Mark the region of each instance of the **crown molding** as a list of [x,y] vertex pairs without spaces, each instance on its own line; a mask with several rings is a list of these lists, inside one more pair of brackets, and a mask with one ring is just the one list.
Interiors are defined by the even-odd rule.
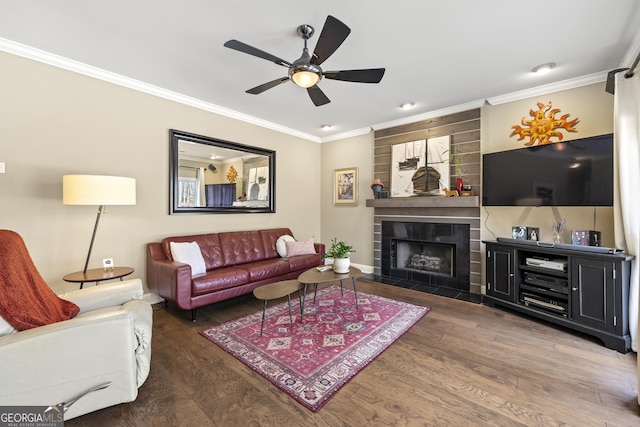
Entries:
[[635,60],[640,54],[640,28],[636,33],[636,34],[631,44],[624,55],[619,67],[623,68],[626,67],[630,67]]
[[169,90],[133,79],[57,55],[5,39],[0,38],[0,50],[22,57],[101,80],[138,91],[169,100],[258,126],[318,143],[322,142],[321,138],[265,120],[233,110],[229,109]]
[[371,133],[372,127],[367,127],[365,128],[361,128],[346,132],[325,137],[321,138],[321,143],[328,142],[345,139],[359,136]]
[[[378,130],[407,124],[482,107],[487,102],[491,105],[497,105],[606,81],[608,71],[602,72],[502,95],[436,110],[396,120],[375,124],[370,127],[358,129],[330,136],[320,137],[303,132],[243,113],[223,107],[156,86],[152,85],[57,55],[5,39],[0,38],[0,50],[12,54],[74,72],[196,108],[313,142],[322,143],[364,135],[374,130]],[[625,56],[624,63],[631,62],[635,59],[635,52],[640,50],[640,30]]]
[[510,93],[489,98],[486,99],[488,103],[493,106],[506,103],[539,96],[561,91],[603,82],[606,81],[608,71],[599,72],[576,78],[539,86],[524,90]]

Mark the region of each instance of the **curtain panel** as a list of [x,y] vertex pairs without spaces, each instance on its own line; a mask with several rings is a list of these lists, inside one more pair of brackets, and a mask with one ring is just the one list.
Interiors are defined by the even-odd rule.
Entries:
[[632,262],[629,299],[629,326],[633,351],[638,352],[638,315],[639,293],[639,277],[638,270],[640,250],[640,200],[638,196],[640,185],[640,77],[637,71],[633,76],[626,78],[624,71],[616,74],[614,106],[614,140],[615,154],[614,158],[616,174],[614,189],[615,244],[637,258]]

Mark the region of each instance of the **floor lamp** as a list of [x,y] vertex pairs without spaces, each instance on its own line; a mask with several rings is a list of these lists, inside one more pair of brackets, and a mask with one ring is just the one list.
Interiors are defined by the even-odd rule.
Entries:
[[86,175],[65,175],[63,178],[63,204],[68,205],[95,205],[99,206],[91,240],[83,272],[86,273],[88,266],[96,233],[101,215],[105,210],[106,205],[136,205],[136,183],[134,178],[110,176]]

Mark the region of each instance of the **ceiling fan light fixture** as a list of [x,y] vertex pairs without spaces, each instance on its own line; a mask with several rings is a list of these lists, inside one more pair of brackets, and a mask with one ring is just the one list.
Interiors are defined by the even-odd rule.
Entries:
[[303,88],[309,88],[315,85],[321,80],[322,74],[320,70],[315,66],[311,64],[303,64],[301,65],[297,65],[291,68],[290,73],[290,77],[293,82],[297,85]]

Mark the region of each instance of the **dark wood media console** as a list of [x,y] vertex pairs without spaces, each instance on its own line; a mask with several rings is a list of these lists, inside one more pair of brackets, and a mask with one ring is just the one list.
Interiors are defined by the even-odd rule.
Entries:
[[633,256],[617,253],[598,253],[579,246],[569,249],[563,244],[561,248],[542,243],[538,246],[516,240],[500,241],[483,241],[486,245],[486,293],[483,297],[483,303],[489,306],[498,305],[585,333],[601,339],[606,347],[625,353],[630,350],[631,345],[628,310],[631,260]]

